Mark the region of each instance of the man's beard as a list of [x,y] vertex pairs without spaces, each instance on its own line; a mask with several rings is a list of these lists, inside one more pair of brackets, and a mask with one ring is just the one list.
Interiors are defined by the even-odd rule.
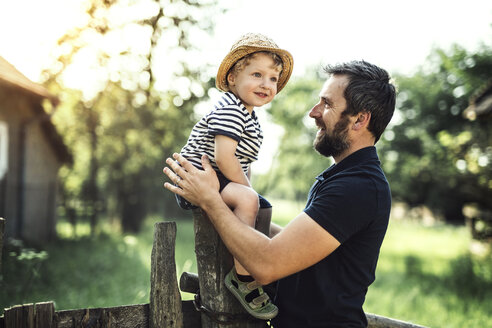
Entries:
[[348,131],[349,117],[343,116],[340,121],[336,123],[332,134],[328,136],[328,130],[325,129],[325,134],[318,134],[313,143],[315,149],[322,155],[328,157],[332,156],[336,157],[342,154],[346,150],[350,147],[350,142],[348,139]]

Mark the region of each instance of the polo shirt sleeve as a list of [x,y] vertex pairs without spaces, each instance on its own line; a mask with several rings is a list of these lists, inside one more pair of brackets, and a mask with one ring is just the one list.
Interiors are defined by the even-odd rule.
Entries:
[[208,123],[208,133],[212,135],[224,135],[229,137],[239,142],[244,131],[246,126],[246,119],[243,112],[239,107],[235,106],[230,106],[217,109],[210,113],[207,119]]
[[313,200],[303,211],[320,225],[342,244],[352,236],[369,225],[371,221],[376,216],[377,203],[377,199],[374,188],[370,180],[350,177],[333,180],[329,182],[323,183]]

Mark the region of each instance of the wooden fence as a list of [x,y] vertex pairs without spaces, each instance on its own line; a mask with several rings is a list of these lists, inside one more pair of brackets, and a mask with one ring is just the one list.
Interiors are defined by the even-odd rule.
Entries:
[[[148,304],[129,305],[113,307],[80,309],[56,311],[53,302],[17,305],[4,310],[4,315],[0,317],[0,328],[177,328],[268,327],[265,322],[254,319],[246,313],[224,286],[223,280],[225,275],[232,267],[232,258],[208,219],[201,210],[193,211],[195,235],[195,250],[197,258],[198,274],[184,272],[181,277],[179,287],[183,291],[195,294],[195,301],[181,301],[176,274],[175,258],[176,222],[160,222],[155,224],[154,239],[151,257],[151,281],[150,300]],[[367,313],[369,328],[422,328],[422,326]],[[0,256],[2,251],[3,230],[5,221],[0,218]]]

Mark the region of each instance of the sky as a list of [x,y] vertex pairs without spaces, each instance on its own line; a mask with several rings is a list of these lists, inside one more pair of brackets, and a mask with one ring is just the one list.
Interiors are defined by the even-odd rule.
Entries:
[[[342,1],[322,0],[234,0],[220,0],[222,5],[228,9],[224,14],[214,17],[215,33],[212,39],[196,39],[196,44],[203,52],[199,59],[216,68],[234,41],[246,32],[257,32],[269,36],[281,47],[291,52],[294,58],[293,76],[301,76],[307,67],[358,59],[363,59],[386,68],[390,73],[412,74],[415,69],[424,64],[433,47],[449,48],[451,44],[457,43],[472,51],[481,42],[492,44],[492,0],[416,0],[410,1],[388,0],[346,0]],[[83,21],[83,0],[0,0],[0,55],[33,81],[39,82],[41,69],[50,63],[50,52],[59,37],[67,30]],[[267,148],[275,148],[275,140],[266,137]],[[278,134],[279,129],[266,123],[266,128]],[[262,156],[263,150],[259,160],[270,161],[269,156]],[[82,80],[80,73],[75,80]]]
[[[470,49],[475,47],[479,41],[492,41],[492,1],[480,0],[463,1],[447,0],[419,0],[409,1],[387,0],[356,0],[334,1],[329,0],[279,1],[261,1],[239,0],[232,10],[216,20],[216,39],[225,39],[224,46],[229,44],[241,34],[251,30],[266,34],[275,40],[279,46],[292,52],[295,63],[294,74],[301,74],[306,66],[319,63],[331,63],[356,59],[364,59],[381,66],[393,72],[410,73],[418,66],[423,63],[433,46],[447,47],[456,42]],[[217,54],[224,52],[228,48],[221,47]]]
[[[281,47],[290,51],[295,58],[294,75],[301,75],[306,67],[323,63],[331,63],[355,59],[365,59],[386,68],[391,72],[411,73],[417,66],[422,65],[433,46],[447,47],[454,42],[473,50],[480,41],[491,43],[492,39],[492,0],[419,0],[409,1],[387,0],[348,0],[342,1],[320,0],[270,0],[222,0],[223,6],[229,9],[226,13],[214,18],[216,28],[214,38],[201,45],[206,59],[213,65],[217,65],[235,40],[241,35],[248,32],[259,32],[271,37]],[[83,20],[83,0],[18,0],[14,1],[0,0],[0,54],[32,80],[38,81],[41,68],[49,62],[49,51],[63,32]]]

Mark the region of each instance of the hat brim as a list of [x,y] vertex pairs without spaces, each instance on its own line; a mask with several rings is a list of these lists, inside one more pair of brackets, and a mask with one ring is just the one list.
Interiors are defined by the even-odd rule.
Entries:
[[249,54],[262,51],[267,51],[279,55],[283,62],[282,71],[277,86],[277,93],[279,93],[284,87],[288,81],[292,73],[293,67],[293,56],[287,51],[282,49],[260,46],[252,46],[247,45],[243,46],[239,46],[228,54],[223,60],[218,70],[216,78],[216,87],[225,92],[230,91],[227,82],[227,74],[233,65],[239,60]]

